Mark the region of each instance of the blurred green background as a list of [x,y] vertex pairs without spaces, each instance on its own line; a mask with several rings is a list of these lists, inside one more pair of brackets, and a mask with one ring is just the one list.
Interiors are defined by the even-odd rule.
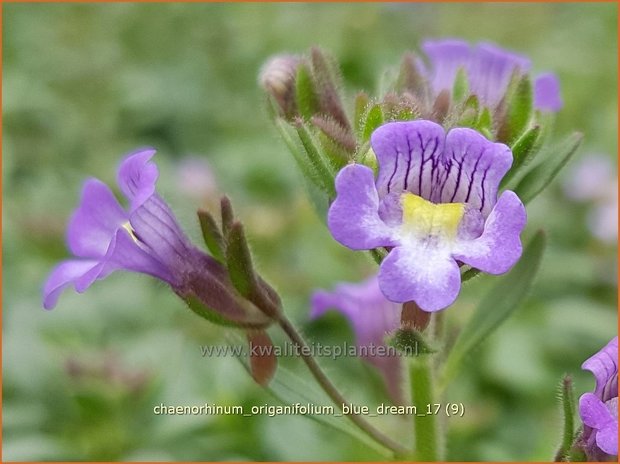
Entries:
[[[321,321],[308,323],[308,300],[314,288],[331,288],[336,281],[357,281],[373,272],[374,264],[364,255],[351,252],[335,243],[307,200],[295,164],[269,122],[257,77],[262,63],[273,53],[301,53],[316,44],[331,52],[341,64],[348,96],[361,89],[374,91],[385,68],[397,66],[403,52],[417,49],[422,38],[447,36],[492,41],[532,57],[534,72],[552,70],[560,76],[565,107],[557,119],[557,136],[579,129],[587,135],[578,157],[601,152],[617,165],[617,4],[173,4],[5,4],[3,8],[3,459],[14,460],[369,460],[382,458],[375,451],[302,417],[154,416],[155,404],[277,404],[276,400],[257,387],[235,359],[203,359],[199,345],[226,343],[224,331],[195,318],[163,285],[146,277],[117,273],[80,295],[67,291],[51,313],[41,309],[40,288],[53,264],[67,256],[63,230],[87,175],[114,183],[116,165],[123,154],[146,144],[158,148],[159,188],[192,238],[200,237],[194,213],[199,206],[214,206],[221,191],[229,194],[246,226],[261,272],[281,292],[287,312],[313,341],[352,341],[352,333],[343,319],[334,313]],[[564,372],[574,376],[578,394],[592,388],[593,380],[579,365],[617,333],[615,240],[606,243],[594,237],[585,222],[597,203],[569,201],[561,185],[571,179],[570,166],[558,181],[530,206],[527,234],[544,227],[550,242],[537,283],[525,305],[471,358],[444,399],[465,404],[465,417],[449,419],[449,460],[550,460],[560,439],[556,389]],[[379,376],[357,359],[323,360],[330,375],[354,401],[372,404],[385,401]],[[487,281],[479,279],[466,286],[460,303],[446,312],[450,329],[466,320]],[[393,417],[377,422],[391,434],[402,438],[407,422]],[[282,364],[304,376],[301,363],[288,359]]]

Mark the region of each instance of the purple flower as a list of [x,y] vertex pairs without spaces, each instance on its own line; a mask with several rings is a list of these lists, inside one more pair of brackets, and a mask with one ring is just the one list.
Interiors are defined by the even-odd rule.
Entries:
[[582,395],[579,402],[579,410],[584,426],[581,442],[588,459],[602,461],[618,454],[618,340],[615,336],[604,348],[584,362],[582,368],[591,371],[595,377],[596,383],[594,392]]
[[454,302],[460,290],[460,264],[465,263],[486,273],[499,274],[507,272],[521,256],[520,234],[526,223],[525,207],[513,191],[505,191],[497,199],[499,182],[511,166],[512,155],[508,147],[500,143],[492,143],[472,129],[456,128],[446,134],[441,126],[429,121],[419,120],[411,122],[396,122],[383,125],[372,134],[371,143],[378,160],[379,172],[376,182],[371,168],[357,164],[347,165],[336,177],[337,196],[328,212],[328,226],[335,239],[353,250],[364,250],[383,247],[391,250],[381,265],[378,279],[381,290],[388,299],[395,302],[415,301],[424,311],[435,311],[445,308]]
[[583,158],[574,168],[564,184],[564,193],[572,200],[580,202],[592,202],[592,207],[588,215],[588,226],[593,235],[602,241],[611,244],[616,244],[618,236],[618,185],[616,169],[610,158],[604,155],[591,154]]
[[[482,104],[491,108],[495,108],[505,95],[514,73],[525,75],[530,71],[531,64],[528,58],[512,52],[504,50],[492,44],[481,43],[472,48],[467,42],[451,39],[445,40],[430,40],[423,43],[422,48],[429,60],[430,67],[426,67],[420,62],[422,73],[426,76],[430,83],[432,91],[435,96],[444,90],[451,92],[459,69],[464,69],[468,80],[470,92],[477,95]],[[551,74],[543,74],[534,82],[535,96],[535,107],[543,111],[558,111],[562,105],[559,93],[559,84],[556,77]]]
[[158,167],[150,160],[156,151],[152,149],[145,149],[127,156],[119,166],[117,180],[120,189],[128,201],[128,208],[122,208],[107,185],[94,178],[87,180],[84,186],[80,204],[70,220],[67,233],[68,246],[74,257],[57,265],[46,281],[43,292],[43,307],[51,310],[56,304],[60,293],[71,284],[81,294],[97,280],[101,280],[116,270],[124,270],[147,274],[166,282],[182,298],[187,301],[195,299],[229,321],[253,323],[248,313],[248,309],[236,295],[229,280],[226,269],[214,259],[192,245],[181,229],[169,207],[155,191],[155,184],[158,177]]
[[[344,283],[337,285],[333,292],[318,291],[313,294],[311,302],[311,318],[318,318],[330,309],[337,309],[347,317],[353,327],[358,347],[385,346],[385,337],[400,326],[401,305],[386,300],[379,287],[377,277],[375,276],[359,284],[352,284]],[[403,404],[403,399],[401,387],[402,373],[400,358],[394,353],[384,356],[371,356],[369,351],[369,356],[365,356],[366,360],[380,370],[391,398],[396,404]]]

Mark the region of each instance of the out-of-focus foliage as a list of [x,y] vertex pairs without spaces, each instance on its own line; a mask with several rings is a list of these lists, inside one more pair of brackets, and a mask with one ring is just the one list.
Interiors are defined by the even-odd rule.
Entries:
[[[41,310],[40,288],[52,265],[67,255],[62,238],[68,216],[77,203],[83,178],[93,175],[112,183],[119,156],[144,144],[157,147],[161,190],[193,238],[201,237],[194,210],[217,205],[216,193],[192,195],[183,160],[189,156],[206,159],[214,173],[217,191],[230,194],[245,225],[261,272],[282,294],[287,313],[302,325],[309,338],[326,343],[353,340],[344,320],[335,315],[313,323],[306,322],[310,291],[341,280],[358,281],[376,268],[371,260],[337,245],[310,206],[294,161],[270,124],[256,79],[261,65],[274,52],[301,53],[316,44],[329,51],[341,62],[348,96],[361,89],[375,90],[386,67],[396,67],[403,52],[416,49],[422,38],[452,36],[474,41],[487,40],[531,56],[535,70],[559,73],[565,106],[557,121],[557,135],[580,129],[587,135],[579,157],[591,150],[616,155],[616,4],[578,4],[47,4],[8,4],[3,7],[3,401],[3,456],[5,460],[362,460],[379,458],[373,451],[301,417],[159,416],[152,413],[155,405],[229,404],[250,406],[277,402],[254,384],[238,362],[230,358],[202,358],[199,345],[225,343],[224,331],[195,318],[164,286],[145,277],[118,274],[94,285],[85,296],[67,292],[52,313]],[[561,436],[561,420],[556,397],[556,383],[566,371],[575,377],[577,394],[591,388],[594,379],[579,370],[580,363],[606,343],[616,332],[616,247],[596,240],[585,225],[589,205],[570,202],[557,183],[529,205],[528,239],[539,227],[547,230],[549,246],[535,287],[524,306],[470,360],[446,394],[446,401],[465,403],[464,418],[449,418],[449,460],[548,460]],[[321,362],[354,401],[372,404],[383,401],[379,377],[356,358]],[[446,312],[448,331],[455,331],[472,315],[472,301],[491,280],[480,278],[466,284],[461,301]],[[403,420],[393,417],[378,422],[391,433],[406,427]],[[292,359],[283,359],[281,363],[305,376],[302,365]]]

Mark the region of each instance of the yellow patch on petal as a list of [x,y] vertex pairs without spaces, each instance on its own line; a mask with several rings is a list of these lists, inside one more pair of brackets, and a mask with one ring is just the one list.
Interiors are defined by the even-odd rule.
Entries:
[[448,239],[455,239],[459,225],[463,217],[465,210],[465,203],[453,203],[435,204],[409,192],[406,192],[401,195],[401,202],[403,213],[402,221],[403,219],[402,229],[408,233],[413,233],[421,239],[425,237],[440,237]]
[[138,239],[133,230],[131,225],[129,221],[126,222],[122,224],[122,226],[125,230],[127,230],[134,242],[138,243]]

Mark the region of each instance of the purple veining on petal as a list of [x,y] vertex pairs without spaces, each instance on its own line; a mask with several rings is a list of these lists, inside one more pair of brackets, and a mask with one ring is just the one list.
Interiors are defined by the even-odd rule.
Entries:
[[158,170],[156,164],[150,161],[156,152],[154,149],[143,149],[135,152],[129,155],[120,163],[118,171],[117,180],[119,186],[126,198],[130,201],[131,211],[135,209],[155,192],[155,186],[158,176]]
[[[386,124],[374,131],[371,137],[371,143],[379,164],[379,174],[376,182],[378,194],[382,197],[388,193],[392,192],[397,194],[403,191],[409,191],[417,195],[421,194],[421,184],[428,185],[427,190],[433,190],[432,170],[425,178],[422,165],[427,152],[430,159],[435,159],[440,156],[444,149],[445,132],[441,126],[431,121],[417,120],[419,121],[392,123]],[[405,179],[412,179],[413,183],[405,183]]]
[[[311,318],[318,318],[330,309],[335,309],[343,313],[350,322],[354,330],[357,347],[385,346],[385,337],[400,326],[400,320],[401,306],[386,300],[379,287],[376,275],[359,284],[339,284],[332,292],[318,291],[313,294],[311,302]],[[380,370],[391,398],[397,404],[403,404],[403,394],[401,386],[402,378],[402,366],[398,356],[368,356],[364,359]]]
[[[337,196],[328,213],[328,225],[335,239],[347,247],[358,250],[384,247],[392,250],[381,265],[379,276],[380,287],[388,299],[397,302],[415,301],[424,311],[437,311],[451,304],[457,296],[460,288],[459,263],[464,262],[485,272],[496,274],[507,272],[518,260],[522,251],[520,236],[526,221],[525,209],[516,195],[508,190],[497,200],[499,183],[512,164],[512,154],[506,145],[491,142],[472,129],[454,128],[446,136],[442,127],[434,122],[419,120],[384,124],[372,133],[371,142],[379,164],[379,173],[374,184],[372,170],[364,166],[354,165],[345,167],[338,175],[336,181]],[[406,198],[409,204],[406,216],[403,204]],[[455,203],[442,209],[437,205]],[[416,217],[422,221],[416,225]]]
[[[440,196],[435,196],[433,200],[440,203],[451,202],[464,202],[480,210],[486,218],[495,204],[500,181],[512,165],[512,153],[506,145],[489,141],[476,131],[466,128],[455,128],[448,133],[445,144],[445,152],[449,158],[444,163],[450,166],[447,171],[446,177],[441,188],[436,190],[440,192]],[[453,168],[455,164],[459,167],[458,172]]]

